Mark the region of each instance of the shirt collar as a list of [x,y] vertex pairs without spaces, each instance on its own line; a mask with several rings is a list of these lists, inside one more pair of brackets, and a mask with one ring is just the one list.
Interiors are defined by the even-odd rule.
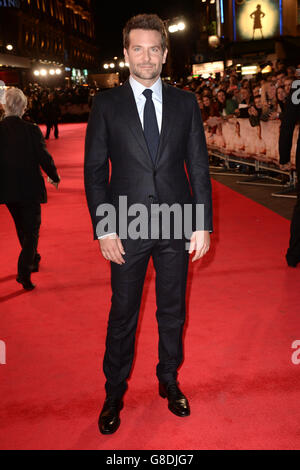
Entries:
[[[146,87],[136,80],[130,75],[129,80],[129,82],[133,91],[136,100],[140,98],[143,92],[147,87]],[[151,87],[149,87],[153,92],[153,96],[161,102],[162,102],[162,82],[160,76]]]

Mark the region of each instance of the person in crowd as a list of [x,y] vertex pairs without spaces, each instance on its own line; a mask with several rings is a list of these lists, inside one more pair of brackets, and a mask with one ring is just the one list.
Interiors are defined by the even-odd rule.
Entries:
[[260,96],[260,85],[256,83],[256,84],[253,85],[252,90],[253,100],[256,96]]
[[280,110],[281,108],[277,100],[276,93],[276,83],[272,80],[268,80],[262,87],[262,112],[260,118],[263,121],[278,119],[280,115]]
[[249,108],[248,112],[249,116],[249,120],[252,127],[257,126],[258,126],[261,118],[262,112],[262,105],[261,96],[259,95],[254,97],[253,102]]
[[294,76],[290,76],[290,77],[287,76],[284,80],[284,91],[287,98],[290,93],[292,84],[295,78]]
[[200,92],[195,92],[195,97],[196,95],[197,102],[199,106],[200,110],[203,110],[203,101],[202,96]]
[[245,79],[247,78],[243,79],[242,78],[241,85],[241,89],[246,89],[244,88],[250,89],[250,84],[249,79]]
[[92,107],[92,103],[95,95],[96,94],[96,90],[93,88],[91,88],[89,93],[88,102],[89,108],[91,108]]
[[286,71],[287,69],[287,77],[292,79],[293,81],[296,73],[296,67],[295,67],[291,65],[288,65]]
[[20,89],[12,87],[6,90],[4,107],[5,113],[4,118],[0,123],[0,203],[6,205],[13,218],[21,247],[21,251],[18,260],[18,272],[16,280],[27,290],[32,290],[35,286],[31,280],[31,273],[38,271],[41,257],[38,251],[38,243],[41,220],[41,203],[47,202],[47,195],[44,181],[40,168],[45,171],[53,185],[57,188],[60,180],[53,159],[46,149],[43,136],[38,126],[22,119],[27,103],[27,98]]
[[217,103],[219,112],[222,117],[227,119],[234,116],[235,111],[238,107],[238,103],[229,96],[228,96],[224,90],[219,90],[217,93]]
[[234,90],[238,88],[239,83],[238,78],[236,75],[237,74],[231,74],[229,78],[229,83],[227,89],[226,88],[227,93],[233,93]]
[[[288,97],[281,121],[279,140],[279,151],[281,168],[285,170],[290,168],[290,157],[295,126],[300,120],[300,90],[298,86],[298,89],[292,89]],[[287,264],[291,267],[296,267],[300,261],[300,133],[299,131],[296,152],[296,162],[297,184],[297,201],[294,210],[290,226],[290,235],[289,246],[286,253],[286,258]]]
[[203,122],[207,124],[212,132],[214,134],[215,134],[217,126],[217,122],[210,123],[215,120],[213,120],[209,119],[215,117],[220,117],[220,112],[219,112],[217,103],[210,97],[212,96],[204,95],[202,99],[203,99],[203,108],[201,111],[202,118]]
[[59,139],[58,123],[59,119],[61,116],[61,111],[59,105],[55,99],[54,94],[55,93],[51,93],[48,95],[48,99],[43,106],[43,112],[44,120],[46,124],[47,128],[45,138],[47,141],[49,138],[50,132],[53,127],[54,127],[54,133],[55,139]]
[[286,99],[288,95],[286,94],[285,87],[281,86],[278,86],[276,89],[276,99],[277,103],[276,116],[277,119],[281,119],[283,113],[286,105]]
[[276,85],[279,86],[284,86],[284,81],[287,74],[285,70],[280,70],[275,74],[276,80]]
[[249,118],[249,115],[248,110],[253,100],[253,97],[251,96],[250,87],[246,86],[241,88],[240,92],[241,100],[239,104],[238,108],[236,108],[235,113],[239,118]]

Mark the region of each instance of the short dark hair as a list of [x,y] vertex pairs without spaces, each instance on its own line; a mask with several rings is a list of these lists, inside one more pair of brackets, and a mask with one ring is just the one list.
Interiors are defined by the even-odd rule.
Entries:
[[161,35],[162,40],[161,41],[162,49],[164,52],[167,47],[168,41],[168,35],[165,26],[164,22],[160,19],[158,15],[154,14],[140,14],[135,16],[134,16],[128,20],[123,30],[123,44],[124,48],[128,50],[129,46],[129,34],[131,30],[136,29],[150,30],[154,30],[158,31]]

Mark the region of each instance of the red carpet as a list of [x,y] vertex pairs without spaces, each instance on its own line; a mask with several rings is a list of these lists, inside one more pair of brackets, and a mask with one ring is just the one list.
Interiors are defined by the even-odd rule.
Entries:
[[299,398],[300,366],[292,363],[292,342],[300,338],[299,301],[300,268],[287,268],[284,257],[289,235],[289,222],[267,209],[218,183],[213,182],[215,231],[212,237],[212,249],[203,260],[190,265],[188,291],[188,319],[185,337],[185,361],[178,375],[182,389],[190,399],[191,417],[181,419],[168,412],[166,401],[158,397],[155,370],[157,359],[157,329],[155,317],[154,272],[151,265],[148,272],[139,326],[136,360],[121,416],[121,427],[114,436],[103,436],[98,433],[97,418],[104,399],[104,378],[102,367],[107,318],[110,302],[109,264],[101,257],[97,242],[92,241],[92,232],[83,189],[83,153],[85,124],[61,125],[61,138],[57,141],[50,139],[48,146],[58,167],[62,180],[59,191],[48,184],[49,203],[43,206],[40,251],[42,258],[40,272],[31,276],[38,287],[27,294],[15,281],[17,256],[19,248],[13,223],[5,206],[0,206],[1,249],[0,299],[1,323],[0,340],[5,341],[7,350],[6,364],[0,365],[1,403],[1,449],[300,449],[300,415]]

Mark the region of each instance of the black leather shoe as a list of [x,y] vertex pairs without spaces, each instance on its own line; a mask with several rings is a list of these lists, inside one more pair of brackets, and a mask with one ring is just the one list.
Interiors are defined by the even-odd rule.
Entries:
[[159,393],[162,398],[168,398],[168,407],[170,411],[176,415],[181,417],[185,417],[190,415],[190,409],[189,404],[187,398],[183,394],[176,383],[166,384],[159,383]]
[[123,407],[123,401],[118,399],[107,397],[104,403],[104,405],[100,414],[98,422],[99,429],[102,434],[111,434],[115,432],[120,425],[120,412]]
[[31,282],[30,278],[22,278],[18,276],[16,279],[16,281],[22,285],[24,289],[30,291],[34,289],[35,287],[35,285]]

